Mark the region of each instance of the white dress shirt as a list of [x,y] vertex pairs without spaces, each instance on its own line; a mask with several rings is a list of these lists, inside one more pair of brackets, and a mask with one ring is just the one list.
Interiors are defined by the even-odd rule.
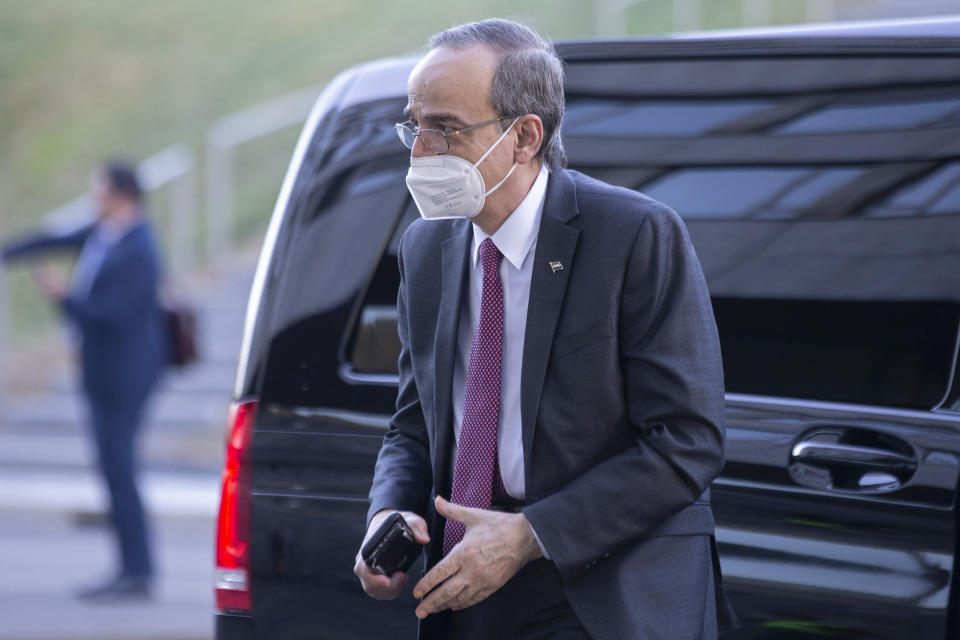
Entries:
[[499,268],[503,291],[504,319],[502,345],[501,396],[498,430],[498,459],[501,476],[508,495],[519,500],[525,499],[525,481],[523,457],[520,396],[523,349],[533,263],[549,172],[544,165],[529,192],[494,235],[490,236],[474,224],[468,289],[469,295],[464,297],[461,308],[455,364],[452,376],[455,443],[459,440],[464,405],[466,381],[473,336],[479,321],[482,292],[483,268],[479,260],[479,245],[489,236],[504,257]]
[[71,295],[78,299],[84,299],[89,296],[94,282],[111,248],[136,226],[136,224],[119,225],[109,220],[100,220],[96,225],[82,246],[81,252],[75,265],[70,290]]

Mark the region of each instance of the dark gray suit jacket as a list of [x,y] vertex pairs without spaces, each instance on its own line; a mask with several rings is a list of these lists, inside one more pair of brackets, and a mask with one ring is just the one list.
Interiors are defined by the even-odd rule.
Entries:
[[[736,625],[718,577],[708,486],[722,469],[724,442],[724,391],[720,347],[708,291],[689,236],[679,216],[667,207],[634,191],[613,187],[572,171],[551,171],[533,265],[520,388],[527,507],[522,509],[559,571],[568,601],[587,630],[597,639],[652,638],[713,638]],[[432,495],[449,496],[452,440],[452,377],[462,296],[466,294],[471,227],[469,221],[415,222],[404,235],[400,248],[399,331],[402,344],[397,410],[380,453],[371,494],[370,515],[383,508],[411,510],[428,517],[433,542],[427,554],[428,567],[439,561],[444,520],[432,510]],[[564,268],[554,274],[549,262],[560,261]]]

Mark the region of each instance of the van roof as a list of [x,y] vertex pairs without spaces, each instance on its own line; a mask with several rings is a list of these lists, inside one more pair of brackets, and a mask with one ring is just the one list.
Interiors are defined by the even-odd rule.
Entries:
[[699,39],[769,37],[823,37],[838,36],[877,37],[886,36],[909,37],[960,37],[960,15],[949,15],[903,19],[896,19],[823,23],[735,29],[685,32],[673,34],[669,38],[676,39]]
[[[571,56],[582,59],[616,57],[620,55],[643,57],[662,57],[666,50],[682,56],[708,53],[712,55],[779,55],[803,52],[870,54],[895,48],[903,53],[918,51],[954,55],[960,51],[960,15],[905,19],[864,21],[677,33],[666,36],[622,39],[586,39],[575,41],[557,41],[557,49],[564,57]],[[405,56],[381,59],[358,65],[343,73],[350,78],[337,103],[340,108],[373,100],[404,97],[406,93],[406,78],[421,55],[411,54]]]

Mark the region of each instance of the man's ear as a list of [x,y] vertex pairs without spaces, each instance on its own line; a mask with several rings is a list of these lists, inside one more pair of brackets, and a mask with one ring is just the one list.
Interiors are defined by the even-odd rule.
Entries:
[[521,165],[527,164],[535,158],[543,143],[543,124],[538,115],[528,114],[521,117],[514,125],[517,135],[517,144],[515,148],[515,162]]

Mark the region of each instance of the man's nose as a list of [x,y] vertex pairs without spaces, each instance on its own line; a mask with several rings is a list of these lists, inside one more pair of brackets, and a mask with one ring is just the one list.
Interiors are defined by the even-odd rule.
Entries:
[[427,149],[423,142],[422,137],[418,135],[415,139],[413,146],[411,149],[411,157],[421,157],[425,156],[436,155]]

